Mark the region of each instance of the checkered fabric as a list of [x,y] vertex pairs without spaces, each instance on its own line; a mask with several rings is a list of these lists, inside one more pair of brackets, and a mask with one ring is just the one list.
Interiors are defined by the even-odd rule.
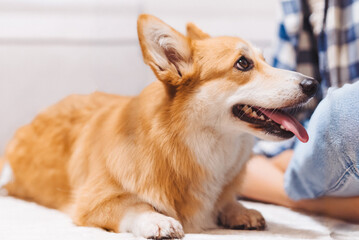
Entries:
[[335,87],[340,87],[347,83],[354,82],[359,79],[359,0],[328,0],[324,25],[324,29],[320,34],[318,40],[319,60],[320,64],[319,66],[320,72],[323,82],[323,87],[327,88],[332,86]]
[[279,41],[276,52],[274,56],[272,65],[275,67],[300,72],[306,75],[319,79],[319,67],[317,46],[317,42],[314,36],[311,25],[309,21],[310,11],[306,3],[299,0],[286,0],[281,1],[282,7],[282,20],[279,25],[278,38]]
[[321,81],[322,90],[324,94],[329,87],[340,87],[347,83],[354,82],[359,79],[359,0],[325,0],[322,29],[317,37],[313,32],[312,22],[310,22],[311,12],[308,2],[313,0],[281,0],[282,8],[282,21],[279,26],[279,42],[278,47],[273,59],[273,66],[290,70],[294,70],[313,77]]

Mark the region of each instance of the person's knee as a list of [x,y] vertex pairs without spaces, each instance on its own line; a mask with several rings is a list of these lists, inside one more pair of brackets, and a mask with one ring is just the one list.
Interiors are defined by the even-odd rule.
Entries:
[[326,107],[320,110],[322,111],[326,111],[329,121],[325,121],[329,126],[322,126],[327,129],[327,133],[329,136],[333,147],[338,147],[344,150],[343,148],[353,147],[357,148],[357,144],[359,143],[359,133],[358,129],[359,123],[359,82],[353,84],[346,84],[341,88],[333,90],[328,92],[328,96],[323,100],[323,104]]
[[346,180],[342,177],[351,166],[358,165],[358,158],[359,152],[358,148],[359,140],[359,133],[358,129],[359,123],[359,115],[357,114],[359,110],[359,83],[356,84],[346,85],[343,88],[329,91],[327,97],[319,104],[310,121],[308,130],[309,136],[309,142],[305,144],[299,143],[295,149],[294,156],[286,173],[286,190],[290,197],[296,199],[319,197],[328,193],[338,188],[338,183],[342,183]]

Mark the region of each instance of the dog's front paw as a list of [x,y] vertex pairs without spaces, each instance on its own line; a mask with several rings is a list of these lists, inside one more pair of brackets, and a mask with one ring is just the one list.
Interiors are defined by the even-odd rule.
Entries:
[[225,208],[225,211],[220,213],[218,218],[219,224],[227,228],[235,229],[256,230],[264,230],[265,228],[265,220],[261,214],[261,213],[253,209],[247,209],[240,205],[241,204],[232,205],[232,208]]
[[150,239],[180,239],[184,237],[184,232],[181,224],[176,220],[170,217],[160,214],[156,212],[147,212],[149,213],[144,213],[136,220],[137,226],[134,226],[133,232],[135,235]]

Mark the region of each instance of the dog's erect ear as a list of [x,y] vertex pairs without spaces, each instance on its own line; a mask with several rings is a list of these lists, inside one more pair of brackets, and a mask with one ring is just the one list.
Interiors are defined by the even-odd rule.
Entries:
[[184,82],[183,80],[186,79],[192,70],[190,39],[175,30],[157,18],[150,15],[143,14],[139,16],[137,24],[138,35],[145,63],[151,67],[158,79],[170,85],[177,86]]
[[205,33],[194,24],[192,23],[188,23],[187,26],[187,36],[192,39],[195,40],[199,40],[203,39],[210,38],[210,35],[206,34],[208,33]]

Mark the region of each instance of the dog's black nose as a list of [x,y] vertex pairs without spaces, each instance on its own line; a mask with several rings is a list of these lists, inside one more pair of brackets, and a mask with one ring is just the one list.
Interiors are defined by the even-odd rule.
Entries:
[[318,88],[318,81],[312,78],[305,78],[305,79],[301,81],[300,85],[302,89],[303,93],[310,97],[314,96]]

